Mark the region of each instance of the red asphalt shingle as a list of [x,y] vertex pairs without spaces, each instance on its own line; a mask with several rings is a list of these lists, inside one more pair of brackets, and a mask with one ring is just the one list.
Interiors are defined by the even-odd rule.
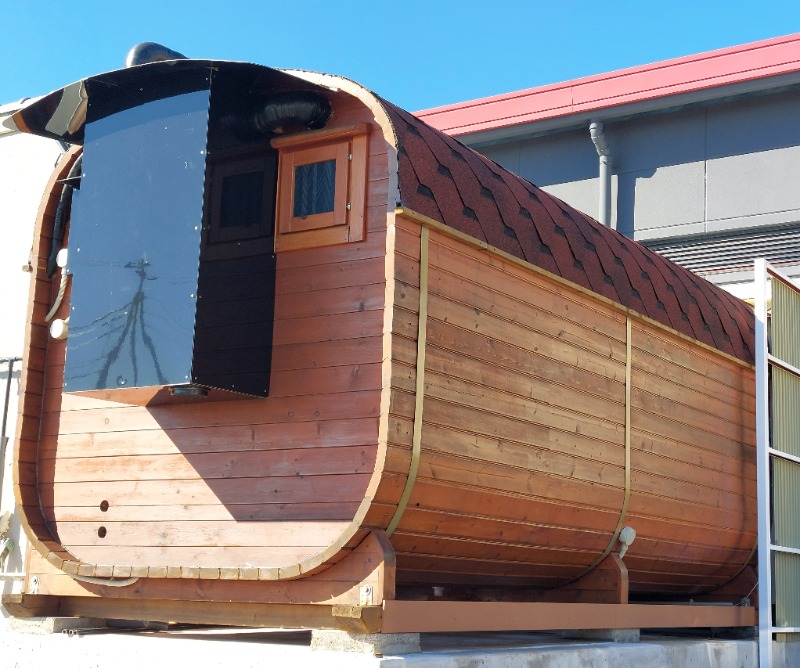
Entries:
[[754,315],[748,305],[703,279],[611,229],[605,227],[561,201],[392,104],[381,100],[395,129],[398,145],[400,204],[542,268],[612,300],[680,332],[751,364],[754,359]]

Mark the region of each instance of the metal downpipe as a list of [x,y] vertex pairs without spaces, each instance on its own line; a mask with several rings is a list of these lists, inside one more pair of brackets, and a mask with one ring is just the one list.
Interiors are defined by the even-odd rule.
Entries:
[[610,147],[603,132],[603,124],[599,121],[592,121],[590,125],[590,135],[598,155],[599,159],[599,222],[606,227],[612,227],[611,220],[611,163],[612,159]]

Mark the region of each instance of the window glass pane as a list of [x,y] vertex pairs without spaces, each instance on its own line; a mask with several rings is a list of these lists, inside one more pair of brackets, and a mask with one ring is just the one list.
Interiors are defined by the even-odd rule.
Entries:
[[303,218],[311,215],[330,212],[334,211],[335,176],[336,164],[335,159],[300,166],[295,169],[293,216]]
[[223,180],[219,227],[225,228],[257,226],[261,224],[262,210],[264,174],[262,171],[228,175]]

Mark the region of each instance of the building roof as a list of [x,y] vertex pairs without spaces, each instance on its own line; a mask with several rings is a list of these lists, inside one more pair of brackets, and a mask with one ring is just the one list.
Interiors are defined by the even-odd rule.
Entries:
[[420,111],[415,114],[430,125],[453,136],[500,131],[526,124],[577,116],[588,118],[604,113],[624,114],[744,92],[749,92],[800,81],[800,33],[587,77],[565,82]]

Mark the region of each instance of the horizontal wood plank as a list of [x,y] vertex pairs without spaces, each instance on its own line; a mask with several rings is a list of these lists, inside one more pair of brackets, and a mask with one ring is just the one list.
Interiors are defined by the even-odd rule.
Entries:
[[263,503],[224,505],[219,503],[206,505],[168,504],[142,506],[130,505],[100,506],[51,506],[43,509],[47,522],[91,522],[97,525],[108,521],[119,522],[145,521],[150,522],[216,521],[259,522],[265,521],[330,520],[352,521],[359,506],[358,502],[337,502],[332,500],[306,503]]
[[[537,499],[546,499],[574,504],[584,503],[590,498],[592,507],[612,510],[621,509],[624,493],[623,489],[607,482],[577,479],[521,469],[515,469],[495,464],[427,453],[421,458],[418,475],[420,480],[445,481],[453,486],[458,484],[466,489],[473,488],[518,494]],[[423,502],[416,495],[414,490],[410,499],[412,503]]]
[[40,479],[60,483],[106,481],[173,480],[190,480],[194,478],[207,481],[229,478],[248,478],[297,476],[334,475],[371,472],[375,466],[376,448],[372,446],[342,446],[331,448],[309,448],[288,450],[205,453],[187,455],[175,454],[44,459],[40,460],[38,470]]
[[385,288],[382,274],[363,277],[370,283],[332,289],[321,289],[311,292],[304,293],[300,296],[276,296],[275,315],[276,326],[290,327],[290,323],[284,322],[292,319],[343,313],[356,313],[383,309]]
[[[150,568],[157,567],[179,567],[198,568],[242,567],[275,568],[288,567],[298,563],[315,552],[314,548],[280,547],[202,547],[136,546],[130,547],[112,545],[108,546],[87,546],[73,547],[75,557],[88,564],[104,564]],[[317,551],[326,546],[319,545]]]
[[43,438],[40,444],[41,459],[51,459],[56,456],[66,458],[91,456],[100,457],[113,457],[121,455],[153,455],[182,453],[186,455],[202,453],[233,453],[252,450],[278,450],[303,448],[373,445],[377,442],[378,418],[363,418],[308,422],[226,426],[194,427],[117,432],[65,434]]
[[[555,406],[544,406],[525,401],[508,394],[504,396],[505,402],[495,402],[487,408],[484,399],[485,390],[479,389],[468,394],[460,393],[458,388],[450,388],[443,382],[430,387],[425,409],[425,421],[445,426],[470,425],[471,432],[502,437],[507,428],[513,432],[528,429],[536,429],[537,425],[544,428],[572,432],[609,443],[624,444],[624,425]],[[525,442],[525,438],[510,436],[514,440]]]
[[66,412],[60,416],[56,414],[45,414],[44,419],[43,433],[49,435],[57,434],[102,433],[113,431],[128,431],[144,429],[174,429],[184,427],[198,428],[230,425],[267,424],[377,417],[379,413],[379,394],[373,390],[340,394],[320,395],[221,402],[210,402],[200,405],[188,404],[148,407],[117,407],[110,401],[108,407]]
[[232,478],[215,480],[212,484],[198,479],[162,481],[101,481],[89,483],[55,483],[51,486],[43,485],[40,489],[42,506],[99,506],[105,499],[111,507],[123,505],[144,506],[181,503],[187,505],[204,505],[221,504],[227,507],[243,504],[248,505],[263,503],[316,503],[321,498],[329,498],[338,503],[363,501],[365,490],[371,476],[367,474],[351,474],[296,477]]
[[[272,521],[242,522],[209,520],[205,521],[113,521],[107,517],[102,523],[59,521],[57,528],[59,538],[68,549],[77,549],[85,546],[110,547],[163,547],[168,551],[173,548],[190,547],[210,548],[214,547],[229,548],[254,547],[268,552],[272,549],[322,547],[332,544],[348,526],[349,522],[323,521]],[[230,565],[223,561],[214,565]],[[100,527],[106,530],[98,533]],[[189,562],[182,565],[195,565]]]
[[303,266],[295,266],[286,268],[277,273],[276,294],[281,296],[300,293],[314,293],[318,291],[357,287],[363,285],[365,280],[370,283],[384,276],[385,257],[380,256],[361,259],[349,260],[316,265],[311,268]]

